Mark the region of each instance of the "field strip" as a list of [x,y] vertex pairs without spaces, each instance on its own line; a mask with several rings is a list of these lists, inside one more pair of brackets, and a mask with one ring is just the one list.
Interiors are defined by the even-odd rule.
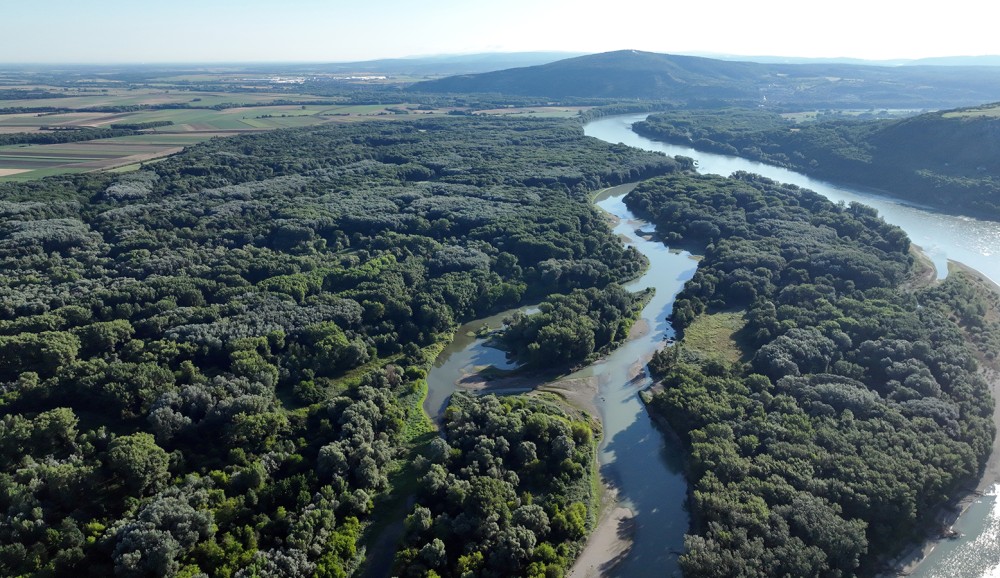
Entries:
[[106,170],[128,165],[135,164],[172,155],[182,151],[185,147],[172,147],[160,151],[134,155],[101,161],[77,164],[74,168],[87,169],[92,169],[89,172]]
[[11,168],[7,169],[3,168],[0,168],[0,177],[9,176],[26,172],[29,172],[33,169],[15,169]]

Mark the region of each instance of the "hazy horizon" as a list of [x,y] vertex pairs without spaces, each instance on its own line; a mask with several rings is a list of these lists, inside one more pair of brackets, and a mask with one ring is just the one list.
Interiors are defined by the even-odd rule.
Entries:
[[[217,60],[191,61],[56,61],[48,62],[6,61],[0,60],[0,66],[28,66],[49,67],[70,66],[124,67],[139,66],[191,66],[195,67],[271,65],[331,65],[400,60],[444,59],[468,57],[539,54],[564,55],[558,58],[570,58],[581,55],[598,54],[598,52],[586,52],[543,50],[526,50],[505,52],[464,52],[393,56],[360,60]],[[925,58],[867,59],[852,57],[808,57],[789,55],[763,54],[741,54],[698,52],[670,52],[646,51],[685,56],[692,56],[724,60],[738,60],[775,62],[784,59],[791,61],[855,61],[874,64],[915,62],[923,60],[944,59],[997,59],[1000,67],[1000,52],[993,54],[948,54]],[[601,52],[630,50],[624,47]]]
[[648,0],[620,0],[612,10],[587,10],[568,0],[511,0],[499,5],[440,0],[416,8],[403,0],[383,0],[346,4],[324,0],[289,0],[280,4],[261,0],[178,1],[156,4],[103,0],[99,8],[70,0],[37,0],[5,6],[5,33],[0,40],[0,62],[15,64],[105,64],[332,63],[442,55],[535,52],[597,53],[626,48],[660,53],[828,59],[898,60],[1000,54],[992,27],[1000,8],[966,0],[951,1],[947,13],[914,9],[912,5],[883,4],[848,0],[805,14],[800,4],[786,0],[752,3],[723,0],[706,13],[701,4],[666,5]]

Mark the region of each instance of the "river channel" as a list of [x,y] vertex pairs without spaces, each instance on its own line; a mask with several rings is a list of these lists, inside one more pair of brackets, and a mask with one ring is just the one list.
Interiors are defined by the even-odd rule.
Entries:
[[[637,394],[652,383],[644,368],[648,358],[674,334],[666,318],[671,310],[674,297],[693,274],[697,264],[689,253],[669,250],[661,243],[645,239],[636,230],[651,230],[651,225],[635,218],[621,200],[632,187],[624,186],[610,190],[595,201],[597,206],[616,218],[615,233],[649,259],[649,269],[638,279],[624,286],[632,292],[654,286],[655,294],[643,310],[641,320],[650,330],[627,342],[604,359],[572,375],[568,379],[596,377],[598,381],[598,397],[595,401],[605,430],[599,454],[602,478],[617,491],[621,506],[633,511],[632,545],[627,558],[615,567],[613,575],[642,578],[678,575],[677,552],[681,551],[688,520],[684,507],[686,488],[679,449],[667,446],[661,432],[654,427]],[[424,407],[434,419],[438,419],[458,381],[483,366],[510,367],[502,352],[489,347],[486,340],[469,336],[485,325],[496,327],[503,314],[464,325],[458,330],[456,340],[439,355],[428,377],[428,397]]]
[[[635,233],[652,227],[635,217],[621,201],[630,187],[618,187],[595,200],[597,206],[618,219],[615,232],[649,259],[650,265],[644,276],[626,286],[633,291],[655,286],[656,294],[641,314],[650,331],[630,341],[599,362],[569,377],[597,377],[599,386],[596,402],[605,428],[599,455],[603,479],[616,489],[622,506],[633,511],[632,548],[609,575],[626,577],[667,576],[679,575],[677,560],[689,519],[684,507],[687,486],[681,471],[681,453],[653,426],[637,394],[651,383],[643,365],[674,333],[667,320],[675,296],[694,272],[696,263],[688,253],[675,251]],[[736,171],[748,171],[813,190],[835,201],[858,201],[876,208],[885,220],[901,227],[934,261],[940,278],[946,276],[950,259],[971,266],[994,281],[1000,283],[1000,223],[948,215],[874,193],[826,183],[789,170],[734,157],[699,152],[691,148],[652,141],[631,132],[631,125],[646,115],[626,115],[601,119],[584,125],[586,135],[608,141],[695,159],[700,172],[728,175]],[[940,543],[912,575],[921,577],[1000,578],[1000,508],[995,489],[975,502],[954,526],[962,535],[962,539]],[[484,366],[511,367],[502,352],[489,347],[486,341],[472,336],[482,325],[498,326],[502,315],[461,326],[453,343],[442,352],[428,376],[429,392],[425,408],[437,420],[460,380]]]
[[[632,132],[631,125],[645,118],[645,114],[608,117],[585,125],[585,134],[613,143],[621,143],[643,149],[690,157],[696,160],[699,171],[727,176],[736,171],[749,171],[783,182],[814,190],[834,201],[858,201],[876,208],[885,220],[902,228],[908,235],[934,262],[940,278],[947,274],[949,260],[959,262],[974,268],[995,282],[1000,283],[1000,223],[938,213],[933,210],[871,192],[820,181],[792,171],[736,157],[700,152],[688,147],[667,144],[651,140]],[[955,529],[963,535],[959,539],[944,541],[937,545],[911,575],[924,578],[1000,578],[1000,502],[997,498],[999,486],[995,486],[970,506],[955,524]]]

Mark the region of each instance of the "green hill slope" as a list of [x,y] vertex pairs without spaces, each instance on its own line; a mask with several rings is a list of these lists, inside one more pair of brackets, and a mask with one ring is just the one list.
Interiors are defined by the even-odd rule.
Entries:
[[947,108],[977,104],[991,100],[1000,92],[1000,67],[967,67],[931,66],[890,67],[833,63],[811,64],[766,64],[623,50],[566,59],[542,65],[475,74],[462,75],[414,84],[410,89],[422,92],[489,93],[556,98],[633,98],[708,103],[764,103],[775,106]]

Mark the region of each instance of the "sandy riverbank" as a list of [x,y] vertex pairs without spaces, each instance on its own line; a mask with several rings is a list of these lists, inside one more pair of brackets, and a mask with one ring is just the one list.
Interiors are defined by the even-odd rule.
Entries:
[[568,573],[568,578],[597,578],[608,575],[628,554],[631,547],[634,530],[634,515],[632,511],[619,505],[614,491],[609,489],[606,493],[610,494],[601,516],[584,549]]
[[[629,553],[634,529],[634,513],[619,503],[617,491],[601,478],[600,514],[597,523],[581,553],[567,575],[572,578],[596,578],[607,575]],[[544,377],[518,376],[506,376],[487,380],[478,374],[470,374],[459,382],[460,387],[482,393],[508,394],[535,391],[553,393],[562,398],[566,404],[600,421],[600,412],[597,405],[599,394],[599,380],[596,376],[556,380],[546,382]]]
[[[632,545],[634,529],[634,512],[620,503],[617,491],[602,478],[601,483],[600,513],[596,525],[584,547],[567,576],[579,578],[595,578],[608,575],[628,554]],[[566,404],[601,421],[601,415],[599,407],[600,383],[599,376],[564,378],[543,374],[484,375],[475,371],[464,376],[457,384],[463,389],[486,393],[508,394],[534,391],[552,393],[562,398]],[[640,318],[632,325],[628,341],[646,336],[652,329],[646,320]],[[630,381],[639,381],[644,375],[648,359],[637,359],[629,368],[627,376]]]
[[[614,568],[626,558],[632,546],[635,527],[634,512],[622,504],[615,489],[602,479],[603,494],[601,500],[601,512],[596,525],[584,548],[568,573],[568,578],[596,578],[610,575]],[[644,375],[648,359],[642,359],[634,362],[630,367],[627,375],[630,382],[637,381]],[[646,321],[642,320],[634,325],[630,334],[630,340],[647,334],[651,329]],[[599,383],[593,378],[592,385],[595,396],[599,395]]]

